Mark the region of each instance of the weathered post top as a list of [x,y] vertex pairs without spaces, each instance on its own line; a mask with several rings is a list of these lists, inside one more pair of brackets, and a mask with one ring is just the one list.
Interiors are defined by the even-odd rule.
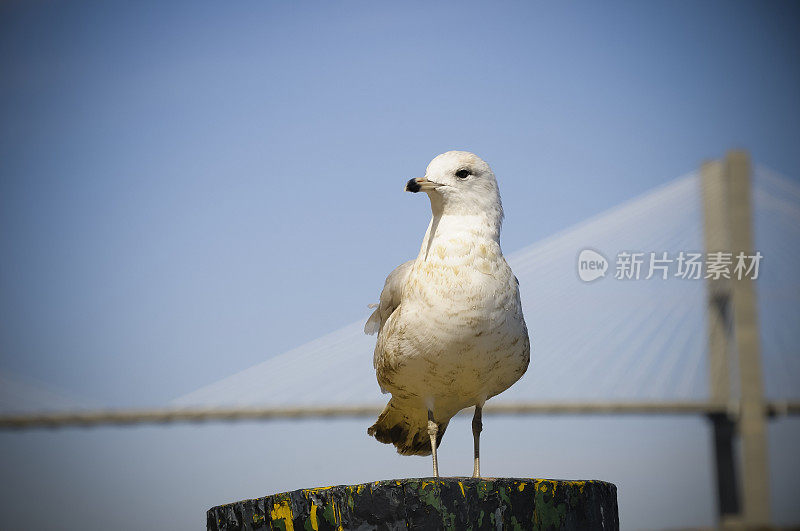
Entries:
[[539,479],[493,478],[422,478],[384,481],[363,484],[304,489],[214,507],[207,512],[207,526],[209,530],[255,529],[292,530],[400,529],[616,529],[619,525],[615,485],[600,481],[574,481]]

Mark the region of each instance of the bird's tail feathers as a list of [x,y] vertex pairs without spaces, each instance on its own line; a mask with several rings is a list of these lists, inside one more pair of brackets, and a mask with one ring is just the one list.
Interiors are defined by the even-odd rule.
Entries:
[[[388,444],[393,444],[401,455],[418,455],[423,456],[430,455],[432,451],[427,427],[428,422],[426,413],[424,409],[407,406],[393,398],[392,398],[379,416],[378,421],[367,430],[368,435],[374,436],[378,441]],[[449,420],[438,424],[438,430],[436,443],[437,449],[448,425]]]

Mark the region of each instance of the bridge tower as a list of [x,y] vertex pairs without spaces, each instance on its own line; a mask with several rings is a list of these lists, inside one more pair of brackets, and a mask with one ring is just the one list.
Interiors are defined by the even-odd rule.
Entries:
[[[761,366],[755,284],[747,274],[740,279],[731,270],[730,278],[707,279],[707,313],[709,352],[710,401],[728,405],[728,413],[710,415],[713,433],[720,525],[725,528],[743,526],[750,528],[768,526],[770,518],[766,427],[767,423]],[[751,167],[748,154],[744,151],[729,151],[724,160],[705,162],[700,169],[704,218],[704,237],[706,253],[730,252],[733,265],[740,251],[749,256],[754,254],[753,243],[751,192]],[[737,436],[741,439],[740,456],[734,443]]]

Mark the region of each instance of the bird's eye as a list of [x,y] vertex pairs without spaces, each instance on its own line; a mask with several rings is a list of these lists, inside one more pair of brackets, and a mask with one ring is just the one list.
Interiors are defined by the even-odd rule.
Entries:
[[466,169],[460,169],[462,170],[458,170],[455,174],[459,179],[466,179],[469,175],[469,171]]

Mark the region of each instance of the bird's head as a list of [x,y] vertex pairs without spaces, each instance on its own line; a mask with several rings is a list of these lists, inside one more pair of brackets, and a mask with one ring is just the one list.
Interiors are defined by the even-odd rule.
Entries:
[[422,191],[427,193],[430,198],[434,214],[471,215],[484,215],[501,220],[503,213],[496,179],[489,165],[475,154],[463,151],[449,151],[434,158],[428,166],[424,177],[409,179],[404,190],[416,193]]

